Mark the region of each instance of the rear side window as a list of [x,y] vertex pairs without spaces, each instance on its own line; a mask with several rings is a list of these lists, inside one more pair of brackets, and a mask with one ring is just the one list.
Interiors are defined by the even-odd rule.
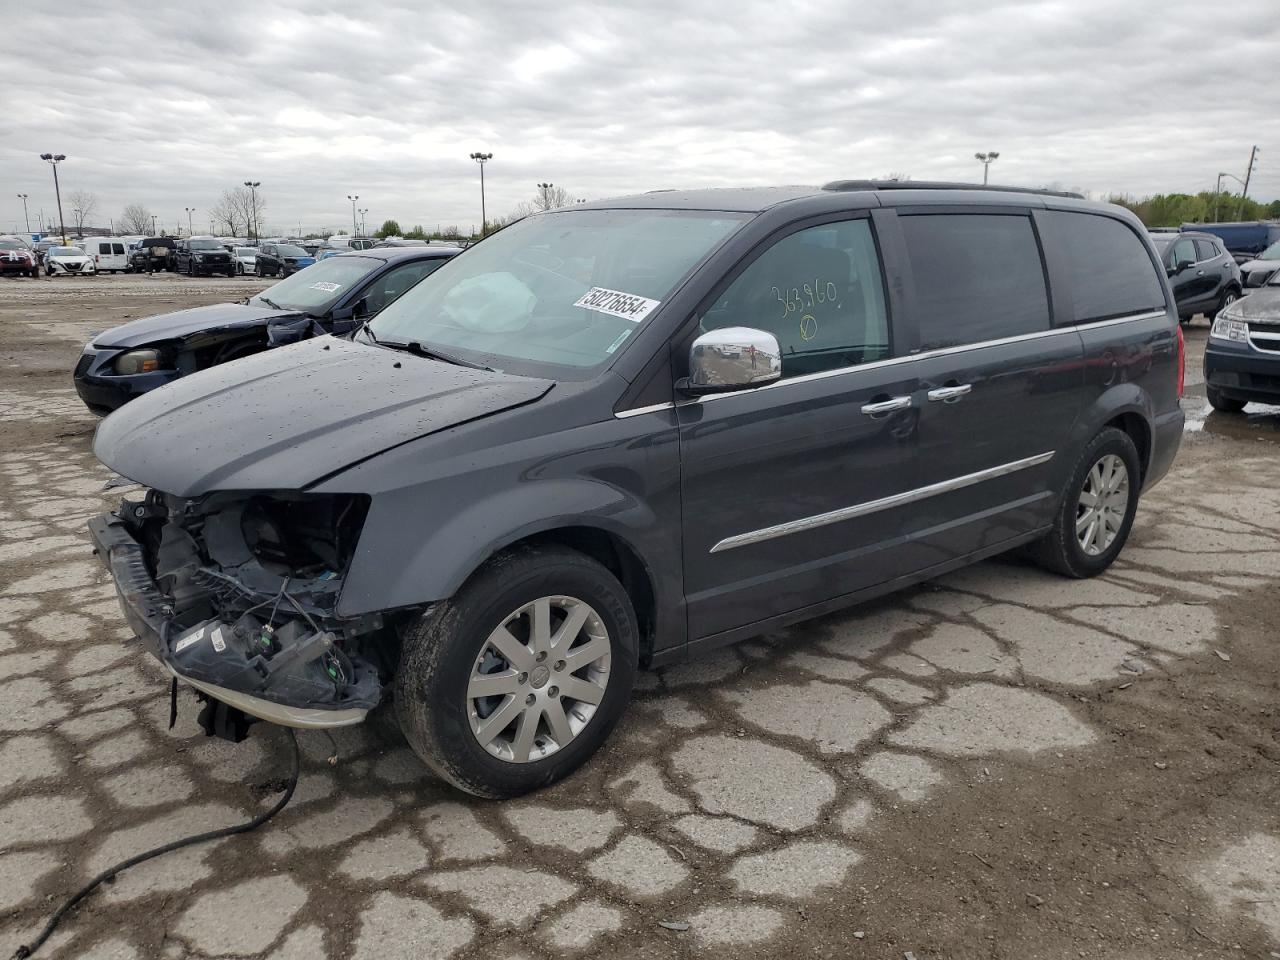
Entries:
[[931,350],[1048,330],[1050,323],[1048,295],[1039,246],[1028,215],[957,215],[908,215],[900,218],[914,279],[921,350]]
[[123,255],[125,251],[124,245],[120,243],[113,243],[111,246],[112,253],[116,255]]
[[1219,252],[1211,240],[1196,239],[1195,243],[1198,255],[1196,261],[1204,261],[1213,259],[1217,257]]
[[[1123,222],[1106,216],[1060,211],[1049,211],[1044,215],[1065,253],[1068,284],[1073,304],[1072,322],[1088,322],[1165,309],[1164,291],[1156,267],[1139,237]],[[1190,240],[1182,238],[1174,243],[1173,257],[1183,257],[1184,249],[1194,246]],[[1196,260],[1188,248],[1185,259]]]

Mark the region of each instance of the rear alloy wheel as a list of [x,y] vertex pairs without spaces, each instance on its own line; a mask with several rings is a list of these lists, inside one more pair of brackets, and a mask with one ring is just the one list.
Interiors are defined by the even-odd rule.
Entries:
[[1239,299],[1239,293],[1233,289],[1229,289],[1223,293],[1218,308],[1217,313],[1219,313],[1227,308]]
[[1052,531],[1034,547],[1034,555],[1040,564],[1063,575],[1076,578],[1092,577],[1106,570],[1122,550],[1131,529],[1140,493],[1140,465],[1136,445],[1126,432],[1109,427],[1101,431],[1086,448],[1078,461],[1061,499]]
[[585,762],[606,738],[629,700],[637,662],[637,626],[629,597],[612,573],[586,556],[559,546],[524,547],[499,555],[472,577],[452,599],[434,605],[405,636],[396,683],[395,703],[400,726],[411,746],[434,771],[468,793],[491,798],[513,797],[553,783]]
[[1206,386],[1206,392],[1208,401],[1214,410],[1225,413],[1241,413],[1244,409],[1247,402],[1225,396],[1213,386]]

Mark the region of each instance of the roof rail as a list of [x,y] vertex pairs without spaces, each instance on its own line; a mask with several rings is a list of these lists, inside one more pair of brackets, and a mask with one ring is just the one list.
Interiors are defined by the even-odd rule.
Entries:
[[824,184],[821,189],[834,192],[890,190],[954,190],[958,189],[981,191],[1007,192],[1042,195],[1076,199],[1085,199],[1080,193],[1025,187],[948,182],[897,180],[836,180]]

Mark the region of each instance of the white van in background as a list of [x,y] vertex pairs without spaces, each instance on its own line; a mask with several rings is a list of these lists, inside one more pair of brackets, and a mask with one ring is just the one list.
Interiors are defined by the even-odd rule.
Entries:
[[371,248],[375,245],[376,241],[372,239],[347,235],[335,235],[328,238],[323,245],[328,248],[346,250],[362,250]]
[[94,260],[96,272],[100,274],[110,272],[122,272],[128,270],[128,248],[129,242],[126,238],[114,237],[91,237],[77,244]]

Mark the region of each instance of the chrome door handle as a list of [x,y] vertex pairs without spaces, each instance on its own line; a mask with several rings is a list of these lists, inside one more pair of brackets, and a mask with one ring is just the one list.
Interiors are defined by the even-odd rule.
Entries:
[[962,384],[964,385],[949,386],[938,388],[928,391],[927,396],[929,401],[955,402],[964,396],[970,393],[972,388],[971,384]]
[[912,404],[912,399],[910,395],[891,398],[887,400],[862,405],[861,412],[869,416],[875,416],[909,408]]

